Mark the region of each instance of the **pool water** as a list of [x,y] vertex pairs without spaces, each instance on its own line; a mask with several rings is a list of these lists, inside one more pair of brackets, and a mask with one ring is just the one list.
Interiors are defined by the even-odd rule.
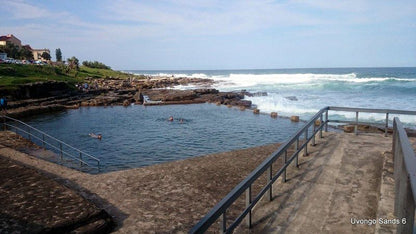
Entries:
[[[139,105],[135,105],[127,107],[85,107],[75,110],[68,110],[63,112],[33,117],[25,122],[67,143],[100,159],[101,163],[101,172],[106,172],[139,167],[197,156],[286,141],[304,123],[295,123],[283,118],[272,118],[268,115],[255,115],[250,110],[242,111],[236,108],[229,108],[212,104],[194,104],[192,105],[150,106],[146,107]],[[91,137],[88,133],[102,134],[102,141]],[[174,121],[168,121],[169,116],[173,116]]]

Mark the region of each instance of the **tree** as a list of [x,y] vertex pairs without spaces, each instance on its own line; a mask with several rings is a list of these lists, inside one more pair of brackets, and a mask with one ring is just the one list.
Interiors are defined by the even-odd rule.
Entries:
[[21,47],[19,50],[19,58],[22,59],[29,60],[33,60],[33,55],[32,50],[31,52],[28,48],[24,47]]
[[0,51],[3,52],[7,53],[7,56],[11,58],[15,58],[15,59],[19,58],[20,54],[19,52],[19,48],[18,46],[13,44],[13,43],[8,42],[7,41],[5,46],[0,46]]
[[50,54],[45,51],[45,52],[42,53],[41,57],[46,60],[50,60],[51,58]]
[[74,56],[72,57],[67,59],[68,65],[70,69],[80,70],[79,69],[79,60]]
[[55,52],[56,52],[56,60],[57,62],[61,62],[62,60],[62,53],[60,48],[57,48]]
[[86,66],[87,67],[93,68],[104,69],[110,69],[112,68],[100,62],[96,61],[93,62],[89,61],[83,61],[82,65]]

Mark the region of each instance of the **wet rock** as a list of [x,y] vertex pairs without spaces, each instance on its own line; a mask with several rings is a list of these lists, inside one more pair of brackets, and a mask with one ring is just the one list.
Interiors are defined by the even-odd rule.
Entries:
[[354,132],[355,128],[355,126],[353,125],[347,125],[343,126],[343,128],[344,132],[349,133],[350,133]]
[[123,102],[123,106],[126,107],[130,105],[130,101],[128,100],[124,100]]
[[142,103],[143,101],[143,95],[141,91],[139,91],[133,96],[133,100],[134,99],[136,103]]
[[290,120],[293,122],[299,122],[299,116],[291,116]]
[[264,96],[268,96],[268,93],[266,92],[258,92],[252,93],[244,91],[242,93],[247,96],[250,97],[257,97]]
[[253,108],[253,113],[256,114],[260,114],[260,110],[256,108],[254,110]]
[[288,97],[284,97],[287,99],[293,101],[298,101],[298,100],[296,96],[286,96]]
[[271,112],[271,117],[273,118],[277,118],[278,116],[277,112]]

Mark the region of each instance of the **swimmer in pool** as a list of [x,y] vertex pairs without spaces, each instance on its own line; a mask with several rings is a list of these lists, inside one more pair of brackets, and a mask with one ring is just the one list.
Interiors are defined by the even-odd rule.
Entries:
[[102,139],[102,135],[100,134],[97,135],[93,133],[90,133],[89,136],[93,138],[95,138],[101,140]]

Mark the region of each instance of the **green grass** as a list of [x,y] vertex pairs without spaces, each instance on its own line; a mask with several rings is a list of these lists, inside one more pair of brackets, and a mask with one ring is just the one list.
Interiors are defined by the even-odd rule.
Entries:
[[99,78],[107,78],[111,77],[120,78],[127,78],[131,77],[144,78],[142,77],[108,69],[98,69],[81,66],[79,70],[80,71],[68,70],[67,67],[62,65],[58,66],[47,65],[39,66],[41,65],[9,64],[0,64],[0,86],[4,86],[12,89],[15,85],[31,83],[41,81],[65,81],[72,84],[83,82],[86,77]]

